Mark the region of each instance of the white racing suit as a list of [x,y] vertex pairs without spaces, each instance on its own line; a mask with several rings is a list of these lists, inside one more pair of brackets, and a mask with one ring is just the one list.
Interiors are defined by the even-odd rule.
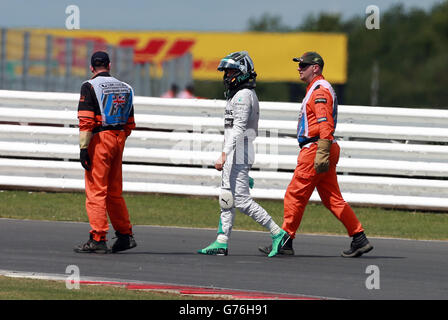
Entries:
[[230,209],[221,209],[220,221],[218,229],[218,235],[223,234],[229,238],[232,229],[235,215],[235,207],[243,213],[249,216],[266,228],[272,220],[270,215],[257,203],[251,198],[249,190],[249,171],[254,163],[255,153],[253,141],[258,134],[259,106],[257,95],[253,89],[244,88],[238,91],[231,99],[227,100],[225,112],[225,117],[224,146],[223,150],[226,154],[226,161],[223,167],[221,188],[230,190],[233,196],[234,207]]

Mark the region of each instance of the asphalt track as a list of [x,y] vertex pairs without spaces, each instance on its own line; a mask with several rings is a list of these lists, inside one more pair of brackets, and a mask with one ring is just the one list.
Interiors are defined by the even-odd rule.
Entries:
[[[92,277],[161,283],[293,294],[316,297],[343,299],[419,299],[448,300],[448,241],[421,241],[394,239],[370,238],[375,250],[360,258],[350,259],[340,257],[340,251],[349,245],[349,237],[317,235],[298,235],[294,242],[295,256],[283,256],[268,258],[257,251],[258,246],[270,243],[269,233],[263,232],[233,231],[227,256],[206,256],[197,254],[196,250],[205,246],[215,239],[215,230],[145,226],[133,226],[138,246],[131,250],[116,254],[76,254],[72,249],[76,245],[88,239],[89,224],[84,223],[58,222],[0,219],[1,246],[0,251],[0,269],[41,273],[64,274],[68,265],[78,265],[82,277]],[[366,285],[373,274],[365,271],[372,265],[379,271],[379,289],[368,289]]]

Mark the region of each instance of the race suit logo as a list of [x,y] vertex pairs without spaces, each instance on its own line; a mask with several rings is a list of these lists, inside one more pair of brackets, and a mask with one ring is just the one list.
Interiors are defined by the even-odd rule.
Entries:
[[114,116],[118,114],[120,110],[126,102],[125,96],[123,95],[113,95],[112,98],[112,106],[109,113],[110,116]]

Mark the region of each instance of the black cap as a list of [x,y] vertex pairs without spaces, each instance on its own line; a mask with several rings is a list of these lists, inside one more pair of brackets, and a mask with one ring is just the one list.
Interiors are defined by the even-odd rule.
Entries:
[[307,64],[316,64],[322,67],[324,66],[324,62],[321,56],[316,52],[306,52],[299,58],[293,58],[293,61],[296,62]]
[[91,66],[95,68],[98,67],[102,67],[102,66],[107,68],[110,62],[110,61],[109,57],[107,53],[102,51],[98,51],[94,53],[91,58]]

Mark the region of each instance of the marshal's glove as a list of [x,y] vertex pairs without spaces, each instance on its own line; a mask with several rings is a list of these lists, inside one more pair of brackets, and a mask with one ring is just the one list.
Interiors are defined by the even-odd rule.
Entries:
[[90,158],[88,154],[88,147],[93,134],[91,131],[80,131],[79,136],[80,157],[80,160],[81,164],[85,170],[89,171],[90,170],[91,162]]
[[316,173],[323,173],[328,171],[330,162],[329,160],[330,156],[330,151],[332,143],[332,141],[327,139],[319,139],[317,145],[317,149],[314,161],[314,167],[316,171]]
[[88,152],[88,149],[84,148],[86,149],[80,149],[80,160],[81,164],[85,170],[89,171],[90,170],[91,162]]

